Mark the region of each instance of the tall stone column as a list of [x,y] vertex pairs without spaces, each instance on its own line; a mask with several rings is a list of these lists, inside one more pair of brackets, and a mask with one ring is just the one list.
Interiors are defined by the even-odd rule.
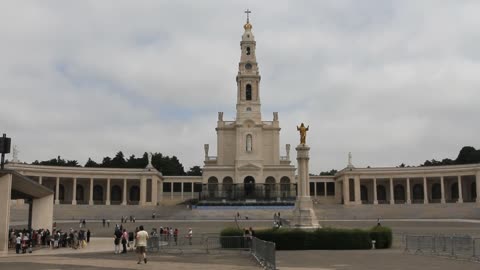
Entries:
[[319,227],[318,221],[315,214],[311,197],[309,195],[307,186],[309,183],[309,152],[310,148],[306,144],[301,144],[296,147],[297,152],[298,172],[298,194],[296,199],[295,208],[293,212],[293,223],[296,227],[305,228]]
[[76,205],[77,204],[76,197],[76,190],[77,182],[77,178],[73,178],[72,191],[73,189],[72,196],[72,205]]
[[458,193],[459,197],[457,202],[459,203],[463,203],[463,199],[462,184],[462,179],[460,175],[458,177]]
[[480,204],[480,169],[478,172],[477,170],[476,177],[476,203],[479,204]]
[[127,180],[125,177],[123,180],[123,192],[122,201],[122,205],[127,205]]
[[378,179],[374,178],[373,181],[373,189],[374,199],[373,203],[374,205],[378,205],[377,190],[377,184],[376,180]]
[[94,204],[93,199],[93,186],[94,182],[93,178],[90,178],[90,183],[89,188],[90,186],[89,199],[89,205],[93,205]]
[[42,176],[39,176],[39,183],[41,186],[43,181]]
[[111,201],[111,190],[110,186],[111,184],[111,180],[109,177],[107,180],[106,197],[105,205],[110,205]]
[[406,182],[407,195],[406,202],[407,204],[411,204],[411,198],[410,183],[410,179],[408,178],[407,177]]
[[354,177],[354,188],[355,204],[359,205],[359,204],[363,203],[361,201],[360,181],[360,177],[358,175]]
[[55,196],[55,204],[57,204],[57,206],[60,202],[59,197],[59,177],[57,177],[56,180]]
[[444,204],[446,203],[445,196],[444,180],[444,178],[442,175],[440,180],[441,186],[441,203]]
[[344,205],[348,205],[350,204],[350,200],[349,183],[349,178],[348,176],[344,176],[343,181],[343,197]]
[[424,204],[428,204],[429,203],[428,198],[428,193],[427,178],[425,177],[423,178],[424,194]]
[[140,205],[145,205],[146,203],[146,177],[144,176],[142,176],[140,180]]
[[390,204],[395,204],[394,191],[393,182],[393,178],[390,178],[389,185],[390,183]]

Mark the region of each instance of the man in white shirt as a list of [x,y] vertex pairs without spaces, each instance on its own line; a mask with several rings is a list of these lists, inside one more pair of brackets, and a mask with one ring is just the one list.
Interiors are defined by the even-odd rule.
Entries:
[[138,255],[138,260],[137,264],[141,264],[142,257],[145,264],[147,263],[146,251],[147,241],[149,237],[148,232],[144,230],[144,228],[142,224],[141,226],[139,226],[140,231],[137,232],[136,239],[136,251]]

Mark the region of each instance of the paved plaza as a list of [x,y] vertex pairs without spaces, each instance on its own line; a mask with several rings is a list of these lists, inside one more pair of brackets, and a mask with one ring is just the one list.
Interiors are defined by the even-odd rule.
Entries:
[[[112,220],[109,228],[102,225],[101,221],[87,221],[87,226],[93,233],[94,237],[87,248],[78,250],[64,248],[52,250],[45,248],[37,250],[32,254],[25,254],[17,255],[11,252],[8,256],[0,259],[0,269],[25,269],[35,266],[37,270],[50,269],[166,269],[262,269],[247,253],[236,252],[208,253],[199,250],[182,252],[174,251],[167,253],[159,252],[149,253],[149,262],[145,265],[137,265],[134,252],[123,255],[114,255],[112,234],[116,222]],[[404,253],[402,244],[398,236],[404,233],[417,234],[430,234],[435,233],[480,235],[480,222],[475,220],[381,220],[382,224],[393,229],[395,236],[394,248],[387,250],[317,251],[277,251],[277,269],[298,270],[318,269],[322,270],[363,269],[373,270],[378,269],[419,269],[426,270],[459,269],[476,269],[480,267],[479,263],[425,255],[414,255]],[[129,231],[142,224],[148,229],[169,226],[179,228],[181,232],[186,232],[187,228],[192,227],[196,236],[213,234],[217,234],[222,228],[229,226],[237,226],[233,220],[213,220],[209,221],[187,220],[140,220],[135,223],[123,224]],[[320,221],[323,226],[354,228],[366,228],[376,224],[376,220],[356,220],[354,221]],[[238,225],[242,227],[265,228],[271,226],[271,222],[263,220],[241,220]],[[61,221],[56,223],[61,229],[78,228],[78,221]]]

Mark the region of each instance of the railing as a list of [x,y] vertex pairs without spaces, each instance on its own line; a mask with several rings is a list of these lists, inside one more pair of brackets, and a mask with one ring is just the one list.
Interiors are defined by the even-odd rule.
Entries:
[[405,252],[412,252],[416,254],[429,254],[433,255],[454,257],[455,258],[470,259],[478,261],[480,260],[480,238],[475,238],[468,235],[455,235],[451,236],[441,235],[405,235]]
[[276,249],[275,244],[274,242],[270,242],[259,239],[253,236],[252,240],[251,245],[252,243],[251,252],[252,254],[257,260],[261,265],[267,269],[270,269],[275,270],[276,268],[275,249]]
[[248,251],[265,269],[274,270],[276,269],[275,252],[275,243],[262,240],[255,237],[231,236],[213,236],[208,234],[195,237],[177,237],[169,235],[153,236],[150,237],[147,242],[147,250],[150,252],[172,251],[172,250],[180,252],[191,251],[195,250],[210,253],[216,251],[225,251],[229,250],[234,251]]

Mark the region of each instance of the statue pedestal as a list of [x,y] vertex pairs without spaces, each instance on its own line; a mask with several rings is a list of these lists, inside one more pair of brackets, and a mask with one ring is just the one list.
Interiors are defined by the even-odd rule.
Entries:
[[295,205],[295,209],[293,211],[293,223],[295,227],[302,228],[318,228],[320,227],[315,213],[313,209],[313,203],[311,198],[308,193],[309,179],[309,152],[310,148],[306,144],[301,144],[296,147],[297,152],[298,172],[298,193]]

